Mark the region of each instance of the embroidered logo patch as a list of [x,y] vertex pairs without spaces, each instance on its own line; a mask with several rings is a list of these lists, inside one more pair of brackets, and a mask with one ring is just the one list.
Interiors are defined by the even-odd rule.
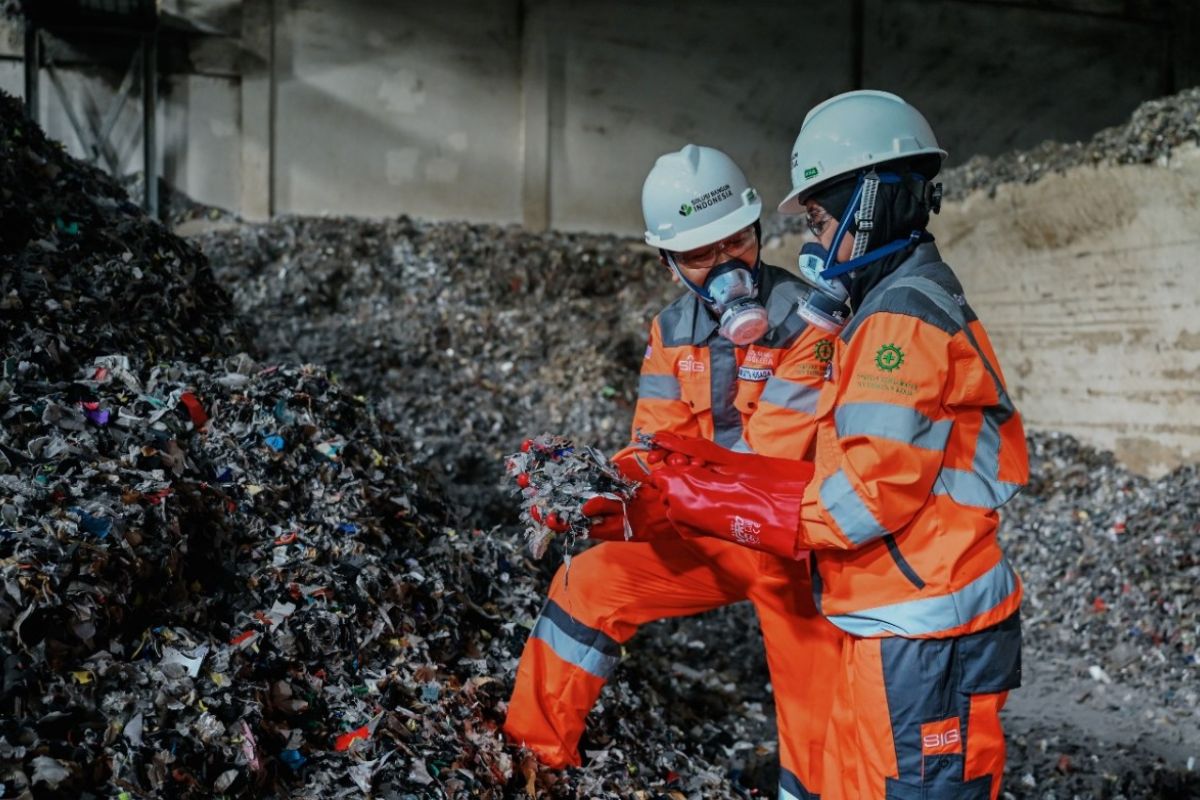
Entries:
[[960,722],[958,716],[950,719],[940,721],[925,723],[921,726],[922,752],[924,756],[962,753],[962,743],[960,731]]
[[817,342],[814,346],[814,356],[818,361],[825,362],[830,362],[833,357],[834,349],[832,341],[825,339]]
[[893,344],[884,344],[877,352],[875,356],[875,363],[878,369],[887,372],[891,372],[899,368],[902,364],[904,360],[904,355],[901,349]]
[[771,352],[767,350],[762,350],[752,347],[746,352],[745,362],[760,365],[772,365],[773,359]]
[[678,367],[680,373],[691,374],[697,374],[704,373],[706,369],[704,362],[695,359],[690,355],[679,362]]

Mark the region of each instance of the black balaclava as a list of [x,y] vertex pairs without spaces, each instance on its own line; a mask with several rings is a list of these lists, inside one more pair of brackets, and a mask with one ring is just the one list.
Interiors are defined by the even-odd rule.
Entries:
[[[876,199],[873,229],[868,240],[867,252],[910,235],[913,230],[925,230],[931,214],[925,186],[939,170],[940,161],[936,156],[915,162],[903,162],[880,165],[878,170],[898,173],[902,178],[901,183],[879,184]],[[865,296],[886,277],[896,270],[911,254],[918,242],[856,271],[849,284],[849,303],[852,310],[858,308]],[[857,181],[856,175],[815,192],[811,197],[833,217],[840,221],[852,197]],[[857,223],[852,222],[847,230],[852,233],[857,232]],[[920,241],[930,241],[932,237],[925,234]]]

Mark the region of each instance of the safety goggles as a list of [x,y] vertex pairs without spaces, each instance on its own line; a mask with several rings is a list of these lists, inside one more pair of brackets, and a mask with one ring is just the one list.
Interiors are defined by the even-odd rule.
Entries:
[[674,259],[679,266],[690,269],[705,269],[713,267],[722,261],[722,255],[737,256],[742,254],[756,243],[756,236],[754,226],[748,226],[718,242],[688,251],[674,253]]

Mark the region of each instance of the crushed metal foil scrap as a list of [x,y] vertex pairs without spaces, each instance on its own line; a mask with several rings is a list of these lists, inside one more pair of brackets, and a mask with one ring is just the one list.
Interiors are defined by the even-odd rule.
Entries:
[[[525,526],[525,535],[532,557],[540,559],[555,536],[588,537],[588,519],[580,513],[581,506],[592,497],[605,496],[625,502],[632,498],[640,484],[627,479],[611,461],[595,448],[577,446],[568,438],[546,433],[524,441],[521,451],[506,457],[506,470],[514,478],[521,496],[521,521]],[[626,519],[626,537],[632,536]]]

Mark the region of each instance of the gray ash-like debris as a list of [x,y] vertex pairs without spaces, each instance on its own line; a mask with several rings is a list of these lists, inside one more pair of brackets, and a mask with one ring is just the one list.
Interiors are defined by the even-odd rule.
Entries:
[[1004,544],[1026,583],[1024,610],[1026,644],[1031,649],[1085,666],[1088,675],[1151,691],[1165,707],[1200,723],[1200,504],[1200,479],[1195,466],[1185,466],[1157,480],[1134,475],[1115,462],[1112,454],[1094,450],[1065,435],[1039,435],[1030,438],[1032,484],[1005,509]]

